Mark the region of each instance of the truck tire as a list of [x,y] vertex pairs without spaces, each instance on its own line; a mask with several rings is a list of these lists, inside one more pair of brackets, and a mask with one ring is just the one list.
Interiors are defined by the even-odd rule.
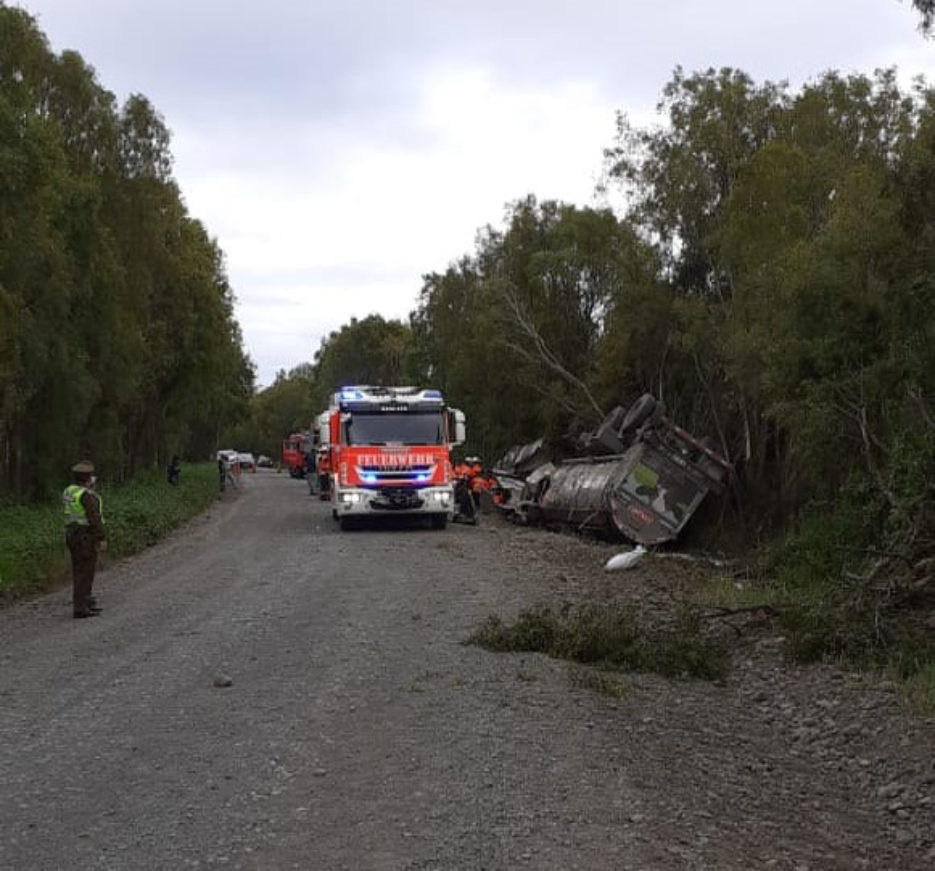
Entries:
[[357,528],[357,518],[346,516],[341,516],[339,520],[340,529],[345,532]]
[[430,516],[431,528],[437,530],[443,530],[446,528],[448,520],[447,514],[435,514]]
[[651,394],[645,393],[629,408],[620,425],[619,433],[621,437],[626,433],[635,429],[647,420],[652,414],[656,407],[656,400]]

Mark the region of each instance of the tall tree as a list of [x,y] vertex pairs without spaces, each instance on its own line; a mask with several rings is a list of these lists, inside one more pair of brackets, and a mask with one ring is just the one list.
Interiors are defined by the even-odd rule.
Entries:
[[30,14],[0,2],[0,409],[0,488],[21,495],[40,495],[60,482],[62,473],[77,456],[92,454],[110,475],[129,474],[136,465],[156,462],[168,452],[205,454],[227,419],[243,410],[252,388],[252,367],[245,354],[220,251],[199,223],[190,218],[171,174],[170,136],[165,122],[146,98],[135,94],[121,108],[77,52],[54,55]]
[[319,411],[327,407],[332,393],[344,384],[390,385],[408,384],[420,381],[420,373],[416,370],[411,329],[401,321],[387,320],[378,315],[371,315],[361,320],[354,318],[346,325],[323,340],[314,357],[314,398]]
[[935,0],[913,0],[913,6],[919,12],[921,19],[921,27],[924,33],[930,33],[935,22]]

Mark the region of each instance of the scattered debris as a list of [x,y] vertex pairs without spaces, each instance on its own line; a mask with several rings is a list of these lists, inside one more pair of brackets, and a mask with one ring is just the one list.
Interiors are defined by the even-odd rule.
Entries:
[[645,547],[639,545],[631,551],[618,554],[610,558],[605,565],[605,571],[610,571],[627,570],[633,568],[639,563],[646,551]]

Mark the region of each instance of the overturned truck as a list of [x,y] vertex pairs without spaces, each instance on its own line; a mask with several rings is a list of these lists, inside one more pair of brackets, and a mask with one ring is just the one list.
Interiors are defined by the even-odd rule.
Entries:
[[666,418],[664,405],[646,393],[629,409],[615,408],[594,432],[578,436],[576,455],[556,461],[549,460],[543,440],[513,448],[497,463],[494,471],[507,495],[503,507],[524,522],[563,525],[608,534],[616,534],[643,545],[655,545],[675,539],[708,493],[721,494],[732,471],[731,465],[707,441],[698,439]]

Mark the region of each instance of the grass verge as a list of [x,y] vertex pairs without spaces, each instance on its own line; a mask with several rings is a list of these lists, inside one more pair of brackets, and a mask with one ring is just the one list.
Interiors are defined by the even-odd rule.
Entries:
[[935,662],[929,663],[903,682],[903,698],[910,709],[925,716],[935,717]]
[[704,637],[699,613],[689,609],[682,609],[671,626],[649,629],[641,626],[624,607],[587,605],[557,611],[546,605],[525,610],[510,624],[490,615],[466,641],[495,652],[540,652],[559,659],[599,666],[605,669],[657,673],[668,677],[719,680],[727,673],[729,655],[723,646]]
[[[102,485],[100,489],[108,541],[108,553],[118,557],[135,553],[154,543],[187,520],[205,511],[217,498],[217,470],[213,463],[184,466],[179,486],[168,486],[163,472],[155,470],[140,473],[129,483],[118,486]],[[64,543],[61,507],[57,502],[45,505],[0,505],[0,599],[20,598],[46,590],[61,582],[68,571],[68,558]]]

